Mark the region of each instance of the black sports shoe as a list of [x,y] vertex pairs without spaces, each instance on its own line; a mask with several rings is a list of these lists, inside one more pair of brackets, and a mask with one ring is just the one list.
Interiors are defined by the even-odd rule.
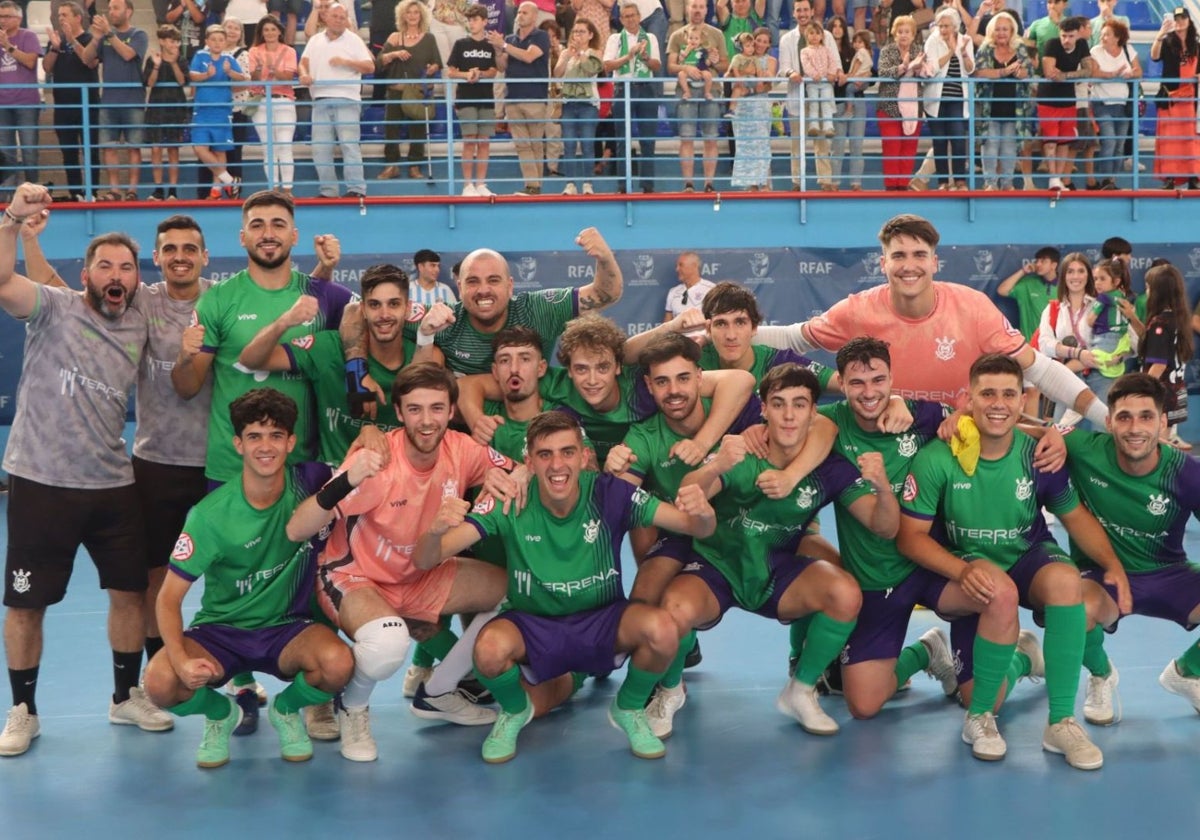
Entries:
[[702,662],[703,656],[700,647],[699,639],[697,638],[694,645],[685,657],[684,664],[684,669],[690,669],[696,667]]
[[233,733],[234,736],[249,736],[257,731],[259,719],[259,705],[257,695],[253,688],[247,688],[239,691],[233,701],[242,709],[243,716],[241,723],[236,727]]
[[148,198],[148,200],[157,201],[165,200],[164,190],[160,185],[155,188]]
[[843,693],[841,663],[835,660],[818,679],[816,686],[819,694],[826,695],[841,696]]
[[458,688],[470,702],[476,705],[486,705],[494,703],[495,699],[491,692],[477,679],[473,677],[467,677],[459,682]]

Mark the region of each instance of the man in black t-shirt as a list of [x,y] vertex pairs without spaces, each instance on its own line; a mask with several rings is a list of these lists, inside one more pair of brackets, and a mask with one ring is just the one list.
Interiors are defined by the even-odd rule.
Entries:
[[1064,190],[1062,176],[1069,172],[1071,145],[1077,136],[1075,79],[1091,77],[1093,68],[1087,42],[1082,35],[1088,24],[1087,18],[1070,16],[1059,24],[1059,37],[1047,43],[1042,65],[1043,76],[1048,80],[1038,85],[1038,115],[1039,129],[1044,145],[1044,153],[1050,177],[1049,184],[1050,189]]
[[72,200],[82,201],[87,199],[84,172],[81,162],[81,149],[85,148],[83,137],[83,98],[85,86],[91,85],[89,113],[90,143],[85,145],[92,149],[91,182],[94,188],[99,184],[97,89],[93,86],[98,82],[97,59],[84,60],[84,50],[94,36],[85,27],[84,9],[77,2],[64,2],[57,9],[57,27],[50,31],[44,66],[47,73],[54,77],[54,127],[62,155],[67,185]]

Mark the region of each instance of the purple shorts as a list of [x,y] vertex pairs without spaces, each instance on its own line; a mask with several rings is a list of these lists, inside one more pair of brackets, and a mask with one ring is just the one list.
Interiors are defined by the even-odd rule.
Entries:
[[622,599],[602,607],[566,616],[541,616],[516,610],[502,612],[495,620],[507,620],[516,626],[526,646],[526,661],[522,665],[522,672],[530,684],[537,684],[570,672],[605,674],[622,664],[628,655],[616,652],[619,623],[630,601]]
[[656,541],[646,554],[646,558],[661,557],[672,559],[684,564],[694,557],[692,545],[692,538],[673,534],[667,534]]
[[765,601],[756,609],[737,602],[730,583],[720,571],[695,553],[681,571],[679,575],[692,575],[701,579],[714,595],[719,605],[719,615],[712,623],[696,629],[707,630],[717,625],[725,613],[735,606],[750,612],[788,624],[790,620],[779,619],[778,602],[791,584],[816,560],[811,558],[784,552],[771,552],[767,558],[769,569],[767,587],[769,594]]
[[279,659],[286,646],[297,636],[313,624],[311,620],[296,620],[286,624],[252,630],[217,624],[200,624],[187,629],[184,635],[203,647],[222,666],[223,672],[218,685],[223,684],[234,675],[251,671],[270,674],[286,681],[295,675],[282,673],[279,668]]
[[856,625],[849,638],[841,656],[842,665],[850,665],[867,661],[897,658],[902,650],[911,614],[915,606],[919,604],[934,610],[949,579],[923,568],[917,568],[897,586],[891,589],[863,592],[863,602]]
[[[1190,631],[1198,625],[1189,622],[1189,618],[1200,603],[1200,568],[1183,563],[1176,563],[1158,570],[1128,574],[1134,614],[1173,621]],[[1103,582],[1103,569],[1090,569],[1083,572],[1081,576],[1102,586],[1115,602],[1117,597],[1116,588]],[[1114,632],[1119,620],[1109,630]]]
[[1075,568],[1068,555],[1064,553],[1058,545],[1052,542],[1045,542],[1032,546],[1005,573],[1014,581],[1018,593],[1020,606],[1031,610],[1035,610],[1029,599],[1029,592],[1033,579],[1042,568],[1057,562],[1065,563]]

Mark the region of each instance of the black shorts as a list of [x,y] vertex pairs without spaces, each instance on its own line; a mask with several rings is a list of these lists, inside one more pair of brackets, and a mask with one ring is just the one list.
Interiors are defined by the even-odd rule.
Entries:
[[162,464],[134,457],[132,461],[136,481],[135,485],[145,527],[146,568],[158,568],[166,565],[179,537],[189,510],[206,495],[207,485],[203,467],[192,467]]
[[134,592],[145,592],[148,583],[142,515],[134,485],[108,489],[77,489],[48,486],[10,474],[10,489],[7,509],[8,541],[3,604],[8,607],[38,609],[60,602],[65,595],[77,550],[82,543],[98,569],[101,588]]

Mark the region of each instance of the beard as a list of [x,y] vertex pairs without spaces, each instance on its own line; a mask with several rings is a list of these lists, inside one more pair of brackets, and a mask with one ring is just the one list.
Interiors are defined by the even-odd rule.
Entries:
[[136,294],[136,286],[132,292],[126,292],[122,297],[119,303],[114,303],[109,300],[103,289],[99,289],[88,282],[86,289],[88,301],[92,308],[107,319],[116,321],[121,318],[130,307]]
[[247,253],[250,261],[256,265],[264,269],[277,269],[290,261],[290,247],[282,250],[274,259],[265,259],[259,256],[255,249],[248,249]]

